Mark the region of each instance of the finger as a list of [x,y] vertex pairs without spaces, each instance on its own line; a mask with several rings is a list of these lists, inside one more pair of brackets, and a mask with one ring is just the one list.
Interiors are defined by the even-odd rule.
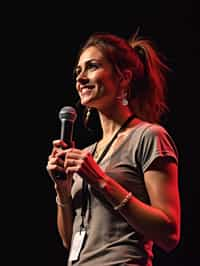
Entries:
[[59,164],[48,164],[47,167],[47,171],[56,172],[64,172],[64,168],[63,167],[58,165]]
[[53,159],[51,158],[60,158],[64,161],[66,151],[64,150],[56,149],[52,151],[52,152],[48,157],[48,159],[49,161]]
[[76,166],[77,164],[76,160],[74,159],[67,159],[66,161],[65,159],[64,166],[65,170],[67,167],[73,166]]
[[62,140],[54,140],[53,143],[52,155],[54,155],[59,151],[63,149],[66,149],[68,145]]
[[64,167],[64,160],[60,157],[52,157],[50,161],[49,159],[49,165],[57,165],[61,167]]
[[50,177],[55,181],[56,181],[56,176],[58,176],[58,173],[63,173],[63,174],[65,173],[64,168],[54,164],[55,165],[47,165],[47,170]]
[[66,150],[65,158],[68,159],[80,159],[82,156],[82,151],[81,151],[78,149],[72,148],[70,148]]
[[65,169],[65,172],[67,176],[69,175],[73,176],[73,174],[78,172],[80,167],[81,166],[77,165],[75,166],[70,166]]
[[68,146],[63,140],[57,139],[58,140],[53,140],[53,146],[58,148],[62,147],[66,148]]

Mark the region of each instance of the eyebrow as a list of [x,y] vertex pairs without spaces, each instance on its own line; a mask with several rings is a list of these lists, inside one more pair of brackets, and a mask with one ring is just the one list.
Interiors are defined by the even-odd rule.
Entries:
[[[90,59],[89,59],[84,62],[84,66],[85,64],[86,66],[93,61],[98,62],[96,63],[101,63],[101,59],[97,59],[94,58]],[[76,71],[81,69],[81,66],[79,65],[77,65],[74,70],[75,75],[76,73]]]
[[[92,58],[87,60],[83,63],[86,65],[91,62],[93,61],[100,62],[102,61],[99,59]],[[80,67],[78,64],[77,67]]]

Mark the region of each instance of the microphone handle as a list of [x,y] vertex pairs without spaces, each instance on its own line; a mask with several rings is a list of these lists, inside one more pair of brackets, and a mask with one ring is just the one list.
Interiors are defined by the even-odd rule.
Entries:
[[72,147],[72,143],[73,143],[72,139],[73,133],[73,129],[74,123],[70,121],[68,121],[64,119],[62,119],[61,122],[61,130],[60,139],[64,141],[68,146],[68,148]]
[[[65,119],[61,119],[61,130],[60,139],[64,141],[68,146],[67,148],[69,148],[73,146],[72,135],[73,137],[73,129],[74,123],[70,121]],[[66,178],[66,173],[60,172],[58,172],[55,177],[56,179],[61,180],[65,180]]]

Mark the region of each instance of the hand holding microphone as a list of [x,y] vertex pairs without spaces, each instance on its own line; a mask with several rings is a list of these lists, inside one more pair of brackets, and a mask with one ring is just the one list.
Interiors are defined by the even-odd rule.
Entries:
[[76,111],[73,107],[69,106],[65,106],[60,110],[59,114],[59,118],[61,122],[61,126],[60,139],[53,142],[53,150],[50,156],[49,157],[48,165],[47,166],[47,170],[49,174],[52,178],[54,180],[64,180],[66,179],[66,175],[63,168],[63,161],[62,156],[66,155],[65,154],[64,149],[62,153],[61,149],[68,148],[69,148],[73,146],[73,137],[74,123],[77,117],[77,115]]

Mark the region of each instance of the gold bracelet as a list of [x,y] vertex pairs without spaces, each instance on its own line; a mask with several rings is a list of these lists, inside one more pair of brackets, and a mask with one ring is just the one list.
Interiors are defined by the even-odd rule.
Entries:
[[132,194],[130,191],[126,196],[118,205],[114,206],[114,210],[118,210],[125,206],[129,200],[132,196]]
[[71,199],[71,197],[69,197],[67,201],[63,203],[61,202],[60,201],[57,195],[56,197],[56,202],[58,206],[64,208],[68,205],[69,205],[69,203]]

